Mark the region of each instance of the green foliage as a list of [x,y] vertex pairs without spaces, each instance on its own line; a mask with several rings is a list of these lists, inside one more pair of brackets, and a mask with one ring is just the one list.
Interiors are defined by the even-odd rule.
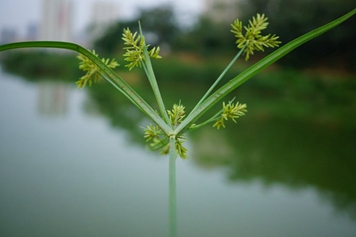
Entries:
[[[217,79],[207,92],[197,104],[192,111],[193,113],[202,104],[227,72],[239,57],[243,51],[246,53],[246,61],[254,50],[263,51],[263,47],[278,47],[279,41],[277,41],[278,36],[274,35],[261,36],[261,31],[267,28],[267,18],[263,15],[257,14],[257,17],[253,19],[249,26],[245,27],[246,31],[245,37],[242,33],[242,23],[237,19],[234,24],[231,25],[238,40],[236,41],[237,47],[241,49]],[[246,108],[247,108],[246,104],[241,104],[239,103],[233,104],[231,100],[228,104],[223,103],[223,109],[216,115],[204,122],[198,125],[194,124],[190,126],[191,131],[203,126],[211,122],[215,121],[214,127],[218,129],[222,127],[225,128],[225,120],[231,119],[232,121],[236,123],[236,119],[242,116],[247,112]],[[128,51],[123,55],[129,57],[124,60],[133,62],[127,66],[131,69],[137,65],[141,66],[141,62],[147,60],[143,57],[142,52],[145,45],[143,37],[144,36],[136,37],[136,33],[132,34],[130,29],[124,30],[123,38],[126,44],[133,45],[124,49]],[[148,141],[153,140],[151,144],[151,148],[160,148],[165,145],[162,150],[162,154],[168,154],[172,144],[168,143],[170,134],[165,135],[156,127],[151,124],[145,129],[145,134],[144,136]],[[168,111],[170,126],[174,129],[176,128],[182,123],[185,116],[184,106],[180,104],[178,105],[174,104],[173,109]],[[186,148],[182,145],[185,140],[184,133],[180,133],[175,136],[175,144],[177,153],[184,159],[186,156]],[[150,77],[150,73],[145,70],[149,79]],[[148,51],[148,55],[152,55],[151,51]]]
[[[85,56],[81,54],[80,53],[77,57],[80,61],[79,65],[79,69],[80,69],[86,72],[86,74],[79,79],[76,83],[79,89],[80,88],[84,88],[87,83],[90,87],[92,84],[92,78],[96,83],[100,81],[101,78],[99,69],[97,64],[96,64]],[[109,59],[102,58],[102,62],[110,68],[114,69],[115,68],[119,65],[114,58],[110,61]],[[94,49],[92,53],[96,57],[98,57],[98,53],[97,55]]]
[[57,52],[52,52],[32,50],[27,50],[25,51],[19,50],[13,52],[2,55],[1,60],[1,64],[5,70],[14,73],[22,75],[32,80],[35,80],[39,78],[42,80],[50,79],[52,80],[56,80],[64,78],[69,81],[79,78],[81,75],[78,69],[77,64],[77,59],[71,54],[60,54],[59,56]]
[[[254,50],[263,51],[263,47],[277,47],[280,42],[276,40],[279,38],[274,35],[261,36],[261,31],[267,28],[267,18],[263,15],[257,14],[257,17],[253,19],[249,26],[245,27],[246,31],[245,37],[242,33],[242,23],[237,19],[233,25],[232,23],[233,31],[238,39],[236,43],[241,50],[237,54],[211,87],[194,108],[192,112],[196,110],[206,99],[240,55],[244,51],[246,54],[246,61],[251,53],[252,55]],[[231,101],[227,104],[223,103],[223,109],[213,117],[198,125],[194,124],[190,126],[191,131],[203,126],[211,122],[215,122],[213,126],[220,130],[221,127],[225,128],[225,121],[230,119],[236,123],[236,119],[242,116],[247,112],[247,108],[246,104],[234,103]],[[130,44],[134,46],[126,48],[127,52],[124,56],[129,56],[129,52],[133,51],[131,59],[133,63],[128,66],[131,70],[133,66],[141,65],[141,62],[145,60],[140,50],[145,46],[144,40],[129,31],[127,28],[124,32],[124,38],[125,44]],[[160,148],[164,146],[161,153],[164,154],[168,154],[172,145],[168,142],[170,134],[163,135],[165,134],[156,126],[150,124],[145,130],[145,135],[146,141],[154,140],[150,145],[151,148]],[[174,104],[173,109],[167,111],[169,116],[170,126],[174,129],[183,122],[185,115],[185,106]],[[182,145],[185,140],[184,133],[181,133],[175,136],[175,144],[177,153],[183,158],[185,158],[187,149]],[[150,51],[148,54],[151,55]]]
[[261,31],[267,28],[268,24],[268,18],[263,14],[256,14],[258,15],[249,21],[249,25],[244,27],[246,31],[245,35],[243,35],[242,22],[238,19],[231,25],[233,29],[231,31],[237,39],[236,41],[237,47],[241,49],[245,47],[244,54],[246,55],[245,60],[247,61],[250,55],[253,55],[253,51],[264,51],[263,47],[269,47],[273,48],[278,46],[281,42],[276,40],[279,38],[278,36],[269,34],[265,36],[261,36]]
[[[121,49],[121,41],[119,36],[123,29],[128,27],[133,30],[137,30],[137,20],[143,22],[147,42],[155,45],[168,46],[173,51],[187,51],[202,54],[206,56],[212,56],[225,54],[230,56],[234,49],[234,38],[229,32],[229,24],[216,22],[207,16],[203,15],[185,28],[178,24],[177,15],[168,5],[159,7],[140,10],[136,18],[129,21],[122,21],[112,27],[94,42],[94,47],[99,53],[104,55],[116,53]],[[291,1],[259,0],[250,0],[241,2],[239,17],[242,22],[246,22],[258,12],[267,14],[270,24],[265,34],[276,32],[283,42],[288,42],[295,38],[332,20],[353,9],[355,5],[353,0],[328,0],[313,2],[309,0]],[[356,61],[352,59],[356,53],[353,40],[356,36],[353,21],[347,21],[327,34],[304,45],[297,51],[279,62],[292,67],[305,67],[325,65],[327,67],[338,67],[343,69],[356,71]],[[272,51],[265,48],[266,52]]]
[[161,136],[165,134],[163,132],[158,126],[158,125],[153,126],[155,125],[150,124],[144,129],[145,133],[144,138],[146,138],[146,142],[148,142],[155,139],[161,140]]
[[[168,142],[170,137],[166,134],[156,125],[149,124],[144,130],[144,138],[146,138],[146,142],[151,141],[150,148],[153,150],[161,149],[161,154],[169,154],[171,146]],[[185,107],[180,104],[174,104],[172,110],[167,110],[170,120],[171,124],[175,127],[180,124],[185,116]],[[184,135],[180,135],[175,138],[175,147],[178,154],[181,158],[186,158],[187,149],[182,145],[186,140]]]
[[[124,42],[126,52],[123,56],[125,57],[125,61],[131,62],[124,67],[126,67],[130,68],[128,69],[131,70],[135,67],[139,66],[140,67],[142,66],[141,61],[145,61],[144,50],[145,47],[149,47],[149,45],[146,46],[144,36],[140,35],[138,35],[136,31],[133,35],[129,28],[125,29],[124,29],[122,38]],[[159,54],[160,51],[160,47],[154,47],[148,51],[148,53],[151,58],[160,59],[161,57]]]
[[132,20],[136,23],[139,21],[143,23],[144,33],[146,36],[150,35],[151,40],[147,38],[148,43],[153,43],[159,45],[164,45],[170,47],[175,44],[175,42],[181,33],[181,28],[179,27],[179,23],[177,19],[177,15],[171,5],[160,4],[158,7],[156,7],[145,9],[141,9],[138,14],[137,18]]
[[121,54],[121,51],[123,47],[123,42],[121,38],[119,37],[122,33],[124,28],[128,28],[132,29],[137,28],[137,21],[133,22],[134,21],[121,21],[111,25],[104,33],[95,39],[93,43],[93,48],[95,48],[97,52],[101,54],[106,56],[110,55],[113,56],[119,53]]
[[203,55],[207,57],[213,55],[231,54],[236,49],[234,45],[234,38],[229,31],[230,29],[229,24],[220,24],[213,21],[212,19],[203,15],[198,18],[196,23],[192,25],[190,29],[185,31],[177,38],[174,50],[179,51],[186,51],[192,53],[199,54]]
[[[285,42],[290,41],[303,34],[329,22],[339,17],[345,13],[355,8],[355,0],[334,0],[312,1],[308,0],[290,1],[258,0],[247,0],[241,7],[241,18],[244,22],[257,12],[264,12],[269,18],[270,24],[269,28],[270,32],[277,32],[281,39]],[[281,64],[299,68],[303,67],[320,66],[346,69],[356,71],[356,62],[353,57],[356,53],[356,47],[354,47],[354,40],[356,36],[355,25],[355,20],[351,20],[345,22],[326,34],[311,41],[301,47],[300,49],[289,55],[279,62]]]
[[180,105],[174,104],[172,110],[169,110],[167,111],[170,119],[171,124],[174,126],[180,124],[185,116],[185,107],[183,105],[179,104]]
[[223,107],[221,115],[217,120],[213,126],[214,128],[215,126],[218,130],[221,127],[225,128],[225,121],[229,120],[230,118],[235,124],[236,122],[237,124],[236,119],[242,116],[244,116],[247,111],[247,105],[245,104],[241,104],[238,102],[235,104],[231,101],[227,104],[226,105],[224,101],[223,103]]

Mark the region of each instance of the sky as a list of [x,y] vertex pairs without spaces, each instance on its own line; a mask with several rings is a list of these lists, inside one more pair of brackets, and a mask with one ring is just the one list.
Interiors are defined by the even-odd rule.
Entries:
[[[73,27],[75,31],[84,31],[85,27],[90,22],[91,8],[93,2],[98,1],[103,1],[115,3],[119,10],[120,18],[127,19],[134,16],[138,7],[151,7],[166,3],[173,5],[177,11],[183,15],[190,15],[199,13],[201,11],[204,0],[72,0],[74,4],[74,12],[75,24]],[[0,0],[0,31],[5,28],[15,28],[19,33],[20,35],[24,35],[29,24],[38,22],[40,18],[41,8],[41,2],[44,0]]]

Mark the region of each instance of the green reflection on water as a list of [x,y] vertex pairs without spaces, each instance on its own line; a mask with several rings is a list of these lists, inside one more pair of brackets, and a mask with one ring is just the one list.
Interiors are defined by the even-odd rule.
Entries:
[[[341,117],[341,121],[333,119],[328,124],[319,112],[326,113],[322,108],[314,113],[309,107],[319,107],[320,101],[304,100],[298,100],[298,105],[290,109],[286,103],[285,96],[265,100],[264,93],[259,93],[253,98],[242,94],[243,102],[248,104],[252,101],[249,112],[245,118],[241,118],[237,124],[229,124],[228,128],[220,131],[210,128],[206,128],[189,134],[192,144],[192,160],[202,168],[226,167],[228,179],[233,182],[238,181],[247,182],[256,179],[261,180],[265,185],[282,184],[294,189],[309,187],[314,187],[336,207],[348,213],[356,220],[356,186],[354,185],[356,164],[356,139],[355,135],[356,127],[350,127],[348,122],[345,126],[342,122],[350,120],[342,117],[344,111],[340,109],[336,117]],[[135,112],[133,107],[124,100],[119,99],[116,91],[108,92],[105,85],[101,86],[88,92],[98,105],[97,109],[109,119],[112,125],[129,130],[133,140],[143,144],[142,131],[139,127],[142,122],[142,114]],[[174,90],[174,94],[184,95],[184,102],[189,108],[197,99],[195,94],[203,94],[199,86],[190,85],[190,88],[194,88],[194,93],[186,93],[184,86],[164,84],[162,91],[170,91]],[[257,110],[265,105],[264,111],[250,111],[254,109]],[[169,102],[177,98],[168,98],[168,94],[165,95]],[[285,111],[288,107],[288,112],[278,112],[278,108]],[[268,114],[265,110],[269,108],[273,111]],[[292,96],[288,96],[288,100],[295,101]],[[299,87],[308,90],[308,85]],[[338,104],[334,102],[333,107],[337,108]],[[328,95],[318,95],[318,97],[325,97]],[[284,90],[293,90],[288,87]],[[300,111],[304,111],[301,116]],[[284,92],[290,94],[293,92]],[[337,113],[338,110],[332,112]]]
[[[325,108],[316,111],[309,108],[314,107],[321,108],[319,99],[314,101],[306,91],[311,90],[308,83],[297,88],[304,92],[292,94],[296,91],[287,86],[284,92],[278,93],[282,85],[270,84],[266,85],[252,83],[236,93],[237,99],[249,105],[249,113],[236,124],[229,124],[227,129],[218,131],[211,128],[205,128],[197,132],[190,133],[191,148],[190,159],[201,169],[215,169],[224,167],[227,180],[232,183],[251,182],[258,179],[267,187],[277,184],[296,190],[312,187],[317,190],[319,194],[341,212],[346,213],[356,221],[356,186],[354,185],[356,164],[356,139],[355,135],[356,125],[347,116],[355,116],[350,111],[349,107],[343,110],[345,97],[336,98],[340,95],[348,95],[352,90],[347,88],[347,93],[325,92],[321,90],[318,96],[325,105],[331,94],[334,101],[332,115],[329,119],[325,119]],[[87,90],[89,97],[85,107],[86,112],[99,114],[109,121],[111,126],[128,132],[127,140],[140,145],[144,145],[143,133],[141,127],[146,121],[142,114],[138,111],[122,96],[107,84],[101,84]],[[202,92],[201,87],[192,83],[187,90],[184,86],[171,83],[162,83],[162,91],[174,91],[174,97],[178,94],[185,95],[182,99],[184,104],[191,108]],[[145,83],[141,82],[137,87],[147,100],[152,100]],[[169,98],[170,93],[164,93],[167,101],[174,103],[177,98]],[[354,101],[347,100],[347,104],[353,105]],[[336,90],[342,91],[339,85]],[[277,78],[274,83],[279,83]],[[301,93],[304,99],[300,99]]]
[[254,180],[260,180],[267,186],[278,184],[286,186],[292,189],[301,189],[309,187],[314,187],[323,196],[332,202],[335,207],[348,213],[356,220],[356,188],[354,184],[356,163],[355,131],[344,130],[287,120],[271,119],[251,120],[246,119],[239,124],[226,130],[223,135],[208,129],[194,136],[193,142],[195,162],[200,166],[209,168],[216,167],[226,167],[228,179],[232,182],[250,182]]

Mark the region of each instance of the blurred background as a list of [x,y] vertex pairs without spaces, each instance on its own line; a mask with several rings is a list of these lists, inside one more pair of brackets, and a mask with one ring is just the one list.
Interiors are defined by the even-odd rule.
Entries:
[[[241,86],[227,97],[225,101],[233,99],[248,105],[248,113],[235,124],[227,124],[227,129],[215,130],[210,125],[188,134],[188,160],[177,160],[178,218],[178,232],[180,236],[356,236],[356,103],[355,16],[341,25],[300,47]],[[81,90],[75,88],[75,81],[84,74],[79,70],[76,54],[63,50],[26,49],[0,52],[0,236],[168,236],[168,158],[146,150],[142,127],[150,122],[130,102],[106,82]],[[291,1],[269,0],[129,0],[2,0],[0,4],[0,44],[29,40],[55,40],[75,42],[99,53],[100,57],[115,57],[120,64],[117,73],[131,85],[151,104],[156,105],[148,82],[140,67],[129,72],[124,66],[122,32],[127,27],[136,32],[140,20],[148,44],[161,47],[162,59],[153,61],[156,76],[167,108],[181,101],[189,112],[238,51],[230,25],[237,17],[245,23],[259,12],[267,15],[270,24],[265,33],[278,34],[283,45],[309,31],[329,22],[354,9],[356,5],[353,0],[307,0]],[[248,62],[240,58],[227,74],[224,83],[272,51],[268,49],[252,56]],[[205,118],[216,113],[220,108],[220,103]]]

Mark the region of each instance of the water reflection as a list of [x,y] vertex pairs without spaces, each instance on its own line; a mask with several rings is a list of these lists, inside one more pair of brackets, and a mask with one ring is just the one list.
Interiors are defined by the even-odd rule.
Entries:
[[38,105],[39,113],[48,116],[54,116],[63,115],[67,112],[68,102],[68,87],[65,83],[50,81],[41,81],[38,86],[39,91],[38,94],[39,98],[38,99]]
[[[348,214],[356,221],[356,186],[354,186],[356,162],[355,156],[356,152],[354,132],[347,130],[340,130],[316,125],[301,123],[294,121],[287,121],[272,119],[260,121],[244,121],[227,131],[222,135],[218,135],[214,130],[197,133],[193,141],[201,144],[195,146],[194,161],[201,167],[227,167],[228,179],[232,182],[244,182],[249,183],[255,180],[259,180],[267,187],[275,185],[282,185],[294,190],[301,190],[312,187],[316,190],[322,199],[328,200],[338,209]],[[205,149],[205,147],[211,147],[213,143],[218,144],[216,149]],[[208,142],[206,137],[214,137]],[[207,141],[205,145],[200,142]]]
[[[324,123],[318,124],[315,120],[309,121],[299,120],[292,117],[286,118],[276,118],[256,113],[242,118],[237,125],[231,124],[228,129],[217,131],[212,128],[207,127],[202,130],[190,134],[192,151],[191,158],[199,168],[210,169],[225,167],[228,178],[231,182],[250,182],[254,180],[259,180],[267,187],[278,184],[283,185],[293,190],[302,190],[309,187],[315,188],[321,198],[329,200],[339,210],[345,212],[356,220],[356,186],[354,185],[356,164],[355,153],[356,155],[355,136],[356,128],[329,125]],[[124,129],[128,128],[134,142],[143,143],[142,132],[138,127],[142,123],[142,113],[129,113],[136,110],[129,104],[115,105],[114,99],[119,100],[115,92],[98,95],[91,90],[91,94],[94,99],[98,109],[108,118],[112,121],[112,125]],[[119,101],[126,102],[125,98]]]
[[[113,89],[102,84],[85,92],[62,84],[28,83],[23,79],[1,73],[0,86],[0,110],[2,115],[0,121],[0,192],[0,220],[4,227],[0,231],[0,236],[167,236],[167,160],[145,150],[140,126],[146,122],[144,117]],[[177,160],[179,235],[187,236],[354,236],[356,232],[355,222],[356,204],[355,173],[355,131],[294,120],[252,115],[241,119],[237,125],[230,125],[228,129],[218,131],[208,127],[189,134],[190,159],[186,161]],[[37,111],[38,105],[50,102],[43,110]],[[63,118],[48,120],[45,115],[54,115]]]

